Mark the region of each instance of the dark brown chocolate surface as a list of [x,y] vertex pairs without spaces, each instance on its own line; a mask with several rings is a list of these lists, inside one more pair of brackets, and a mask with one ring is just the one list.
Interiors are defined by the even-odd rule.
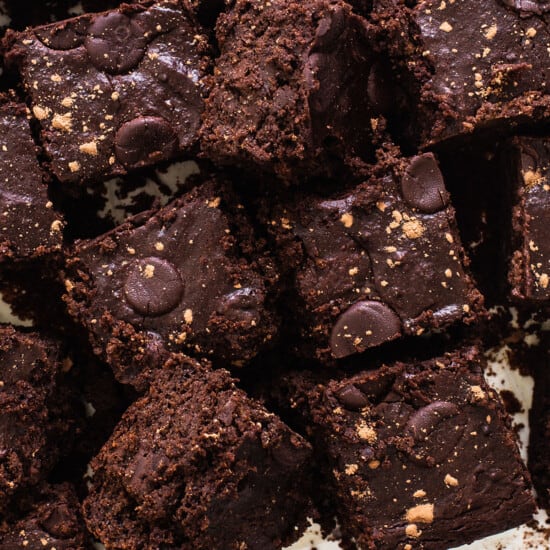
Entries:
[[430,144],[456,136],[466,136],[476,128],[489,126],[509,131],[511,124],[536,119],[540,120],[549,115],[548,43],[550,39],[547,10],[538,2],[489,0],[482,2],[475,0],[447,1],[442,4],[439,0],[404,2],[400,0],[379,0],[374,4],[382,14],[382,25],[387,33],[389,48],[396,49],[395,64],[403,69],[402,82],[411,94],[408,108],[417,113],[413,132],[422,144]]
[[119,9],[97,15],[87,15],[7,37],[8,58],[20,71],[25,90],[30,99],[33,116],[41,124],[41,137],[53,172],[61,181],[75,183],[85,180],[99,179],[191,152],[196,143],[203,103],[203,79],[208,63],[206,37],[179,0],[143,3],[143,7],[124,5]]
[[308,510],[307,469],[311,449],[308,444],[273,415],[236,388],[228,373],[223,370],[211,371],[191,360],[176,355],[159,374],[148,393],[126,412],[113,435],[92,463],[94,474],[89,495],[84,503],[84,514],[89,529],[109,547],[130,549],[168,547],[173,548],[276,550],[296,536],[294,526],[304,521]]
[[539,304],[550,303],[550,240],[547,233],[550,220],[550,140],[541,138],[516,137],[507,144],[502,154],[502,177],[509,185],[512,198],[512,229],[510,248],[509,281],[513,298],[519,301],[528,301]]
[[307,315],[298,318],[303,336],[316,342],[316,355],[341,358],[381,344],[405,334],[421,335],[426,329],[442,327],[461,319],[472,321],[481,307],[481,298],[463,266],[466,262],[441,172],[433,155],[425,154],[411,159],[396,162],[392,169],[348,191],[329,196],[301,195],[294,193],[286,205],[275,207],[266,220],[280,248],[281,262],[292,275],[297,294],[295,310],[304,308]]
[[63,226],[62,217],[53,209],[37,158],[37,149],[32,139],[25,106],[0,99],[0,257],[0,261],[27,259],[60,251],[63,238]]
[[222,186],[213,180],[196,188],[149,218],[140,215],[95,240],[77,242],[65,279],[69,311],[90,333],[91,340],[98,354],[105,356],[121,382],[141,384],[140,374],[149,372],[167,350],[184,350],[241,365],[250,359],[271,340],[277,329],[267,303],[267,289],[260,270],[261,257],[247,261],[246,253],[254,254],[255,246],[251,229],[228,184]]
[[480,352],[474,348],[467,348],[423,363],[398,363],[345,378],[316,384],[301,374],[288,378],[287,406],[305,415],[305,425],[318,453],[325,456],[324,474],[328,493],[346,539],[354,539],[361,548],[403,549],[407,548],[442,549],[465,543],[527,521],[536,507],[529,489],[529,476],[517,452],[515,437],[497,393],[488,387],[483,377]]

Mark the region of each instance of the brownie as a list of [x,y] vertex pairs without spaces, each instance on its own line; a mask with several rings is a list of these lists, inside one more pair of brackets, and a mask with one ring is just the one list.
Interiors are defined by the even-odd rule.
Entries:
[[236,388],[228,372],[223,369],[212,371],[208,367],[182,356],[172,356],[158,375],[146,395],[128,409],[111,438],[91,463],[93,474],[90,492],[83,505],[85,520],[90,531],[108,548],[174,548],[278,550],[297,535],[295,526],[304,522],[308,510],[307,471],[311,449],[309,445],[276,417]]
[[11,32],[6,35],[7,61],[19,69],[34,118],[40,124],[42,141],[52,173],[63,182],[72,183],[103,178],[191,152],[196,144],[203,105],[203,79],[209,63],[206,38],[183,2],[178,0],[166,0],[130,5],[124,4],[118,9],[98,14],[90,14],[17,33]]
[[442,328],[458,320],[473,321],[482,308],[482,299],[465,268],[466,263],[444,181],[433,153],[426,153],[409,159],[392,158],[392,166],[385,165],[365,182],[350,189],[326,195],[292,193],[291,198],[268,214],[265,222],[273,234],[283,268],[287,272],[295,289],[292,310],[304,312],[287,323],[298,322],[303,343],[308,340],[315,344],[314,354],[321,358],[342,358],[406,335],[420,335],[428,329]]
[[67,451],[74,433],[77,409],[63,384],[63,365],[59,344],[32,332],[23,332],[3,324],[0,328],[0,432],[0,515],[9,508],[12,501],[19,498],[20,492],[39,483],[50,471],[61,453]]
[[419,362],[397,363],[351,376],[315,384],[303,374],[287,377],[287,407],[301,412],[317,453],[325,458],[323,485],[330,496],[346,541],[354,539],[361,548],[407,549],[416,548],[441,550],[513,527],[529,520],[535,509],[527,471],[520,458],[507,416],[496,392],[488,387],[482,375],[482,354],[474,347],[451,352],[435,359]]
[[49,485],[45,484],[39,488],[34,498],[27,495],[18,506],[28,508],[13,519],[14,512],[12,509],[10,521],[0,525],[0,549],[5,550],[19,550],[23,548],[27,550],[83,550],[87,548],[91,548],[90,539],[79,511],[80,506],[73,488],[67,483],[55,485]]
[[374,5],[386,34],[387,47],[409,96],[408,108],[416,113],[411,132],[421,145],[433,144],[450,138],[464,136],[476,129],[488,127],[493,131],[521,122],[531,122],[544,118],[550,111],[547,49],[550,38],[548,27],[549,17],[545,2],[516,0],[465,0],[442,3],[438,0],[428,0],[411,2],[399,0],[377,0]]
[[550,140],[542,138],[514,137],[503,149],[501,156],[501,177],[507,184],[511,197],[511,218],[510,261],[508,279],[514,300],[536,304],[550,304],[550,244],[546,233],[547,225],[550,221]]
[[370,30],[366,21],[354,14],[348,4],[339,0],[308,0],[293,2],[282,0],[262,1],[236,0],[233,7],[218,18],[216,34],[221,53],[215,63],[210,94],[206,102],[201,142],[203,155],[217,163],[241,166],[253,171],[274,173],[287,183],[315,173],[323,174],[340,171],[339,161],[345,159],[352,163],[358,159],[372,158],[374,129],[371,120],[376,117],[380,92],[377,87],[376,64],[370,42]]
[[276,325],[269,306],[270,264],[262,255],[242,207],[226,181],[223,185],[211,179],[155,213],[147,213],[132,218],[112,231],[95,239],[77,242],[65,274],[66,300],[70,314],[89,331],[91,341],[97,353],[105,357],[121,382],[143,386],[144,378],[157,362],[156,358],[169,351],[185,350],[238,366],[246,362],[271,340],[276,332]]
[[11,102],[5,98],[0,98],[0,210],[1,214],[0,235],[0,261],[29,259],[60,251],[63,238],[63,222],[61,216],[55,212],[52,202],[48,199],[48,191],[37,159],[38,151],[33,141],[24,105]]

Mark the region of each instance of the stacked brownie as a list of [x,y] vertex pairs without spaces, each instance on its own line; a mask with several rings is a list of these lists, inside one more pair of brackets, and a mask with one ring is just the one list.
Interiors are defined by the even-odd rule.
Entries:
[[81,549],[100,542],[108,549],[161,549],[278,550],[296,540],[311,517],[328,530],[336,516],[345,548],[444,549],[527,523],[536,509],[529,470],[521,459],[511,421],[497,392],[487,384],[485,351],[497,341],[514,337],[488,306],[513,305],[540,323],[537,352],[524,357],[536,375],[529,464],[541,504],[548,507],[548,341],[545,320],[550,310],[550,251],[544,229],[550,217],[550,107],[546,2],[503,0],[446,2],[391,0],[146,0],[124,3],[101,0],[87,2],[5,3],[4,74],[0,110],[0,290],[15,312],[33,322],[32,330],[0,326],[0,548]]

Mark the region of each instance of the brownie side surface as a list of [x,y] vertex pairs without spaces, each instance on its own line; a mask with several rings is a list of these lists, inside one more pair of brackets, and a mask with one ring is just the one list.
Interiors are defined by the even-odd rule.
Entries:
[[547,224],[550,219],[550,182],[548,171],[550,164],[550,140],[541,138],[515,137],[503,149],[502,176],[509,187],[508,193],[511,197],[511,241],[508,247],[510,251],[508,281],[511,288],[511,295],[515,301],[541,305],[550,303],[550,243],[547,237]]
[[68,482],[55,485],[42,484],[33,495],[27,495],[17,504],[21,511],[15,512],[12,508],[10,512],[11,518],[0,526],[0,549],[5,550],[19,550],[23,548],[30,550],[53,549],[60,550],[83,550],[92,548],[90,538],[80,513],[80,504],[73,488]]
[[111,438],[91,464],[94,473],[91,490],[84,503],[84,514],[89,529],[108,547],[134,549],[147,547],[210,548],[276,550],[295,536],[295,526],[302,521],[307,509],[306,470],[310,449],[308,444],[273,415],[236,388],[228,373],[223,370],[210,371],[207,367],[180,356],[170,359],[145,396],[128,409]]

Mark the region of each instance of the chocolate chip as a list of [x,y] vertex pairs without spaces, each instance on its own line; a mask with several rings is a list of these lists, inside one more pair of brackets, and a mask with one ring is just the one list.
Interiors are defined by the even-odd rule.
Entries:
[[450,455],[463,435],[464,427],[456,424],[451,420],[460,413],[458,406],[453,403],[445,401],[435,401],[413,413],[406,424],[404,432],[406,436],[411,437],[414,442],[413,448],[407,449],[407,454],[416,463],[429,466],[441,463]]
[[364,394],[357,387],[352,384],[349,384],[337,392],[337,397],[340,402],[346,409],[354,411],[360,410],[369,404],[368,400]]
[[235,399],[230,397],[226,403],[221,407],[218,413],[217,418],[221,421],[224,426],[229,427],[233,422],[235,418],[238,404]]
[[254,320],[259,320],[259,312],[263,303],[263,295],[257,289],[247,288],[242,288],[230,293],[222,298],[219,310],[224,316],[233,321],[249,323]]
[[433,213],[442,209],[448,204],[448,194],[445,188],[444,180],[436,160],[432,153],[427,153],[413,158],[401,182],[401,188],[404,200],[411,206],[425,213]]
[[85,47],[94,66],[100,70],[113,74],[121,74],[135,67],[143,57],[147,44],[147,39],[144,31],[139,24],[121,13],[113,12],[105,15],[99,15],[88,29],[88,35],[85,41]]
[[129,269],[124,288],[124,294],[127,302],[137,313],[148,316],[156,316],[164,314],[174,309],[180,302],[183,294],[184,286],[180,276],[175,267],[169,261],[159,258],[151,257],[136,261]]
[[330,339],[330,346],[334,357],[341,358],[381,344],[398,337],[401,333],[401,322],[395,313],[384,303],[377,301],[361,301],[354,304],[339,317],[333,328]]
[[366,91],[370,102],[375,112],[382,114],[390,112],[392,108],[395,108],[395,97],[396,87],[391,80],[391,76],[386,66],[379,61],[375,61],[372,66],[368,77]]
[[138,167],[149,163],[171,158],[178,149],[178,139],[171,125],[163,118],[146,116],[148,117],[139,117],[123,124],[119,129],[115,137],[115,151],[117,159],[127,167]]
[[76,48],[83,43],[88,23],[85,18],[80,18],[57,26],[38,28],[35,32],[38,39],[47,47],[56,50],[68,50]]

